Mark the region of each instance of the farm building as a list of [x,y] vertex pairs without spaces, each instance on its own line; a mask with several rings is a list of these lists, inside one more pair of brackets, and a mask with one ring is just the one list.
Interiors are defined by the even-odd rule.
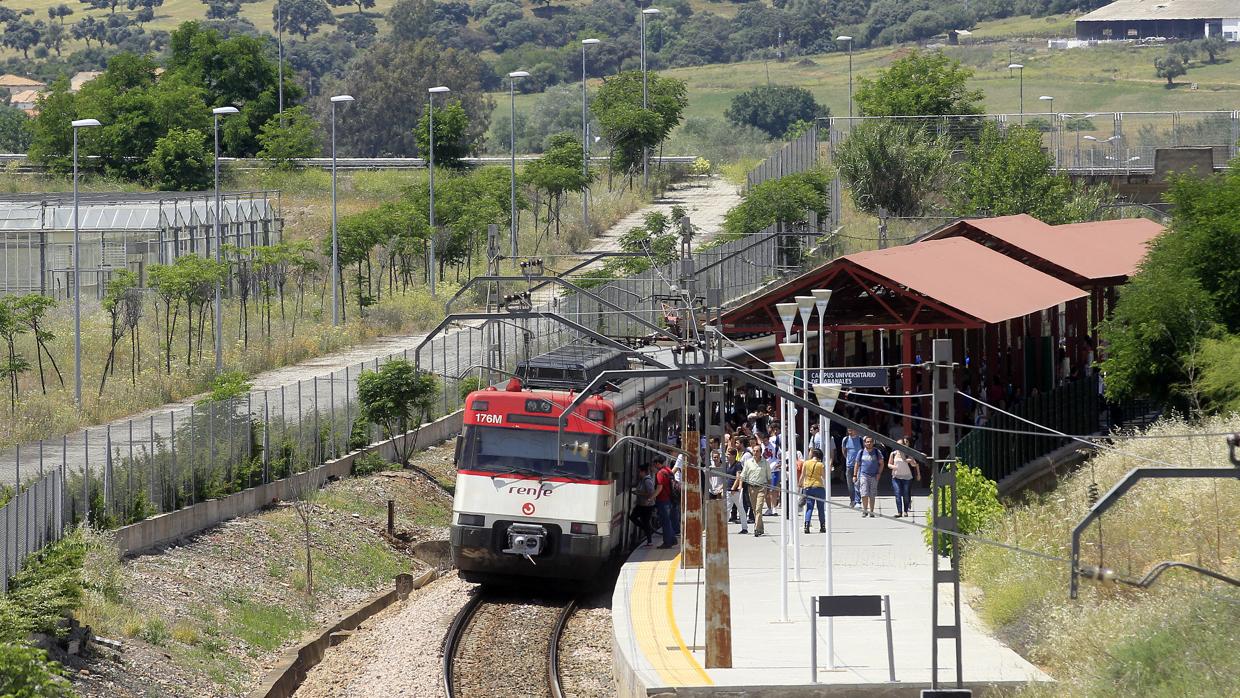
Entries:
[[1231,42],[1240,41],[1240,3],[1236,0],[1118,0],[1076,19],[1077,39],[1088,40],[1122,40],[1155,37],[1186,40],[1220,36]]

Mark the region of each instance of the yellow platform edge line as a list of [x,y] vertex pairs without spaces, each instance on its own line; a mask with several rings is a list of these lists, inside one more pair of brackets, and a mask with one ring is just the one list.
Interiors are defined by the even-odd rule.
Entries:
[[677,644],[680,650],[705,685],[714,685],[713,681],[709,675],[697,661],[686,645],[680,632],[674,614],[673,597],[676,573],[679,567],[681,555],[677,554],[671,561],[668,572],[665,595],[666,611],[669,623]]

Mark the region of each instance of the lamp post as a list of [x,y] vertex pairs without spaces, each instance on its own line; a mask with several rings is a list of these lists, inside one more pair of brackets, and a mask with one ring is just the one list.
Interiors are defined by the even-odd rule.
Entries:
[[[812,295],[795,297],[799,312],[802,328],[799,338],[805,349],[802,377],[797,386],[802,397],[809,399],[810,385],[808,374],[810,368],[808,336],[810,318],[814,309],[815,299]],[[793,519],[792,526],[792,533],[794,541],[794,580],[801,582],[801,574],[799,538],[801,534],[801,529]],[[809,457],[809,410],[803,410],[799,434],[801,439],[805,441],[805,447],[801,452],[804,458]],[[800,489],[799,477],[793,483],[793,502],[799,501]],[[796,450],[796,443],[792,441],[794,461]]]
[[[782,619],[787,621],[787,579],[788,553],[786,531],[786,519],[782,516],[786,511],[781,512],[780,526],[781,602],[783,612]],[[784,328],[784,343],[790,343],[792,326],[798,311],[798,305],[794,302],[776,303],[776,309]],[[786,445],[789,430],[787,426],[788,401],[780,399],[779,421],[784,440]],[[777,382],[782,382],[781,373],[776,367],[776,363],[787,363],[789,367],[787,377],[789,389],[791,385],[792,373],[797,363],[786,358],[784,362],[772,362],[771,366],[774,371]],[[782,497],[786,486],[785,470],[781,476],[780,496]],[[781,463],[785,462],[781,453]],[[783,350],[783,343],[779,349]],[[786,447],[781,450],[786,452]]]
[[[643,110],[648,109],[648,85],[646,51],[646,17],[661,14],[657,8],[646,8],[641,11],[641,38],[640,57],[642,76],[643,100]],[[648,165],[649,148],[643,147],[643,187],[649,188]]]
[[[796,510],[797,480],[796,444],[797,440],[797,411],[795,403],[787,402],[787,424],[781,445],[783,460],[783,472],[781,478],[782,500],[781,504],[782,524],[788,528],[787,542],[791,544],[794,563],[799,563],[799,531],[795,519]],[[805,346],[803,342],[779,344],[779,348],[785,361],[792,363],[793,371],[788,378],[787,389],[795,395],[797,386],[796,368]],[[799,582],[799,564],[794,565],[794,581]]]
[[599,44],[601,40],[593,38],[588,38],[581,41],[582,47],[582,135],[583,157],[582,162],[584,186],[582,192],[583,231],[588,235],[589,231],[589,215],[588,211],[589,187],[589,153],[587,95],[587,80],[586,51],[588,46]]
[[434,192],[434,94],[450,93],[450,88],[443,86],[428,87],[429,99],[429,149],[428,167],[429,179],[429,209],[428,216],[430,232],[430,239],[428,249],[428,277],[430,294],[434,298],[436,294],[435,285],[436,264],[435,253],[436,236],[435,221]]
[[[830,503],[831,481],[831,470],[824,467],[824,482],[825,486],[824,503],[827,530],[824,538],[826,579],[826,595],[833,596],[832,516]],[[820,406],[829,411],[833,411],[841,389],[840,383],[817,383],[812,386]],[[833,617],[827,617],[827,643],[828,669],[834,669],[833,626]],[[827,433],[827,420],[825,416],[820,416],[820,432],[823,436],[824,450],[829,444]],[[820,338],[824,311],[826,306],[826,300],[819,300]],[[829,300],[831,291],[822,291]],[[817,297],[820,291],[816,289],[813,293]]]
[[[221,220],[222,216],[221,201],[219,181],[220,175],[219,121],[221,116],[233,115],[240,112],[235,106],[213,107],[214,157],[215,249],[215,259],[218,265],[222,265],[222,251],[223,237]],[[222,290],[225,278],[221,277],[215,288],[214,301],[214,331],[215,371],[218,375],[222,370],[223,325],[222,318]]]
[[347,94],[330,97],[331,107],[331,154],[332,164],[331,168],[332,180],[331,186],[332,210],[331,224],[332,244],[332,326],[339,326],[339,302],[341,293],[338,254],[337,216],[337,174],[336,151],[336,108],[338,103],[348,103],[354,101],[353,97]]
[[1024,108],[1023,107],[1023,71],[1024,65],[1017,63],[1011,63],[1008,65],[1009,71],[1016,68],[1019,72],[1019,107],[1021,124],[1023,125]]
[[842,35],[835,37],[837,42],[848,42],[849,84],[849,117],[853,117],[853,37],[848,35]]
[[531,75],[526,71],[521,70],[508,73],[510,84],[510,181],[511,188],[510,197],[510,256],[515,260],[518,253],[517,210],[516,195],[515,152],[515,80]]
[[71,121],[73,136],[73,244],[74,336],[75,386],[75,403],[79,412],[82,407],[81,339],[80,284],[79,219],[78,166],[78,129],[83,128],[100,127],[100,122],[95,119],[80,119]]

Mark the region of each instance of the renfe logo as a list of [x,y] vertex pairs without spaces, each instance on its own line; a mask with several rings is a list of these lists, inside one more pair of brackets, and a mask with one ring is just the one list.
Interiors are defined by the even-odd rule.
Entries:
[[527,502],[522,505],[522,513],[526,515],[533,515],[535,511],[535,507],[531,502]]
[[502,424],[503,417],[500,414],[476,413],[476,420],[478,423],[489,424]]
[[550,496],[553,492],[552,488],[546,487],[512,486],[506,491],[510,494],[525,496],[533,496],[535,501],[545,496]]

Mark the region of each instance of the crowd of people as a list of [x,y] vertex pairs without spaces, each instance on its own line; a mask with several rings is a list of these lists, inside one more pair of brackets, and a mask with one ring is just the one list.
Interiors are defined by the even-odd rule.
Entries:
[[[839,437],[821,433],[817,424],[811,424],[808,436],[801,435],[797,444],[789,444],[781,431],[773,404],[745,412],[743,421],[729,423],[722,438],[703,438],[701,445],[702,460],[708,469],[709,494],[728,499],[729,523],[740,524],[737,533],[764,536],[764,518],[779,515],[801,517],[802,507],[804,532],[810,534],[815,510],[818,518],[818,532],[826,532],[826,500],[835,477],[842,481],[851,505],[865,518],[874,517],[880,482],[889,479],[895,502],[895,517],[912,517],[912,486],[929,473],[905,450],[898,448],[887,453],[869,436],[863,437],[850,428]],[[680,482],[684,475],[683,456],[670,464],[660,455],[639,466],[638,480],[632,491],[636,499],[629,518],[640,531],[639,545],[652,545],[654,533],[661,532],[661,549],[676,546],[680,532]],[[791,501],[782,501],[786,449],[792,449],[795,466]],[[901,433],[897,442],[911,450],[911,438]]]

